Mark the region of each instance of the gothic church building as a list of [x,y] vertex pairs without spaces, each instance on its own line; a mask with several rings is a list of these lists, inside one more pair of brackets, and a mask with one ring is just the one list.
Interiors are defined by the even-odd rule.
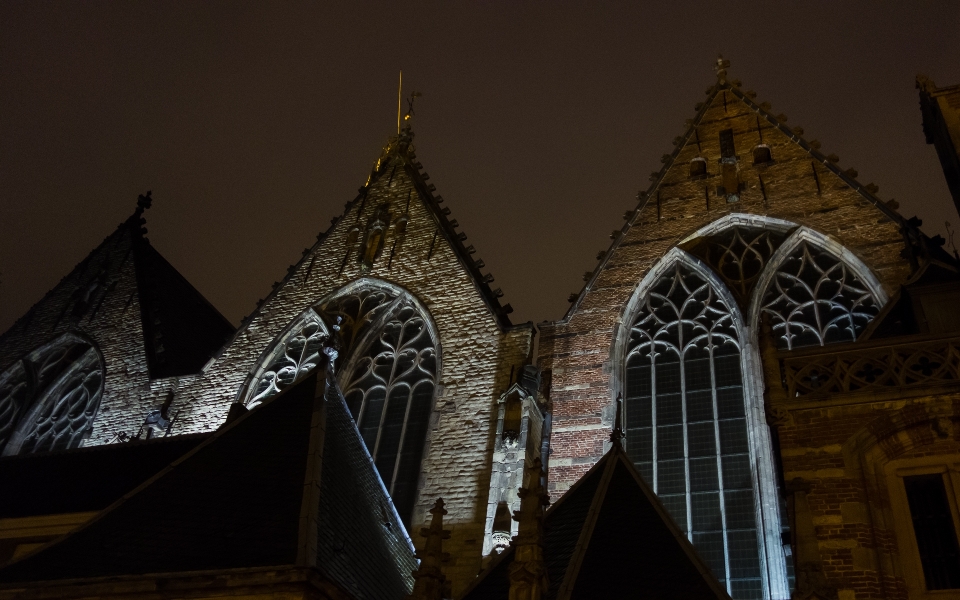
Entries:
[[[470,598],[588,598],[604,594],[777,600],[814,597],[826,600],[960,598],[960,273],[960,261],[848,169],[729,76],[721,59],[715,82],[606,250],[559,322],[513,324],[489,275],[417,158],[410,126],[389,141],[358,194],[236,329],[149,244],[144,226],[151,194],[141,195],[135,212],[0,337],[0,599],[153,597]],[[960,86],[943,88],[918,77],[926,141],[935,145],[952,190],[960,160]]]

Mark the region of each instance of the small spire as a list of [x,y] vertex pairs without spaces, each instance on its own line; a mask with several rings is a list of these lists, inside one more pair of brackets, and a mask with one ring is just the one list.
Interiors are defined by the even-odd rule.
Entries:
[[622,426],[622,394],[618,394],[616,401],[616,409],[614,427],[610,435],[610,441],[617,446],[621,446],[622,441],[625,436]]
[[718,57],[714,68],[718,79],[718,82],[722,84],[727,82],[726,81],[727,70],[730,66],[730,61],[723,58],[722,54],[718,54]]
[[406,600],[440,600],[451,597],[450,584],[442,573],[441,564],[450,556],[442,551],[442,540],[450,538],[451,532],[443,529],[443,516],[447,514],[442,497],[438,498],[431,510],[432,518],[429,528],[421,528],[420,535],[428,538],[422,550],[416,553],[421,562],[417,570],[413,572],[415,583],[412,593],[406,596]]
[[527,487],[521,488],[518,494],[521,500],[520,510],[515,512],[513,517],[518,523],[518,534],[514,539],[514,557],[509,569],[510,590],[509,600],[540,600],[549,588],[549,581],[543,555],[543,528],[544,508],[549,505],[549,499],[542,485],[542,464],[539,456],[527,470]]

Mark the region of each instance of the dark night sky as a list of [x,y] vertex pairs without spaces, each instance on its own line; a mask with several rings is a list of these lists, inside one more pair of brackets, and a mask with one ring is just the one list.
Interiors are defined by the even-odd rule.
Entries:
[[923,71],[941,85],[960,83],[960,3],[956,2],[768,2],[486,3],[222,2],[2,2],[0,14],[0,332],[7,328],[134,210],[138,194],[152,189],[155,202],[147,217],[152,244],[235,324],[355,195],[394,126],[397,69],[403,66],[406,88],[422,91],[415,122],[418,156],[514,308],[513,322],[560,318],[587,270],[641,190],[715,78],[711,66],[719,51],[732,61],[731,75],[797,124],[866,181],[879,184],[881,197],[900,200],[902,214],[923,217],[927,233],[942,233],[944,220],[958,223],[933,147],[924,143],[913,76]]

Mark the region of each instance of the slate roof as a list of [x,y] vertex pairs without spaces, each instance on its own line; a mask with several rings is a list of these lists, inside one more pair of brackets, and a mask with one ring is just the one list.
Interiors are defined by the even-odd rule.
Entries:
[[79,529],[0,569],[0,584],[261,567],[315,567],[358,598],[399,599],[413,587],[411,573],[416,567],[412,545],[387,495],[332,377],[318,379],[319,368],[309,377],[227,425]]
[[755,102],[755,92],[741,90],[741,81],[722,77],[706,91],[706,100],[699,104],[696,116],[688,121],[689,126],[683,134],[675,139],[673,152],[663,157],[663,165],[660,171],[651,175],[651,183],[647,190],[638,193],[638,203],[630,218],[624,224],[606,252],[602,253],[602,257],[560,322],[567,322],[577,310],[588,292],[593,286],[615,251],[626,237],[627,232],[637,224],[643,209],[651,198],[655,198],[657,189],[674,164],[680,153],[691,140],[718,94],[728,94],[747,105],[760,119],[779,131],[804,150],[821,166],[837,176],[876,208],[887,218],[901,226],[916,230],[916,235],[929,240],[928,236],[919,231],[919,222],[909,222],[868,189],[869,185],[863,185],[849,172],[842,169],[825,154],[818,149],[820,145],[813,145],[804,138],[800,129],[792,129],[785,124],[786,117],[772,115],[769,104]]
[[44,453],[15,455],[0,458],[0,518],[13,518],[40,515],[98,511],[104,509],[211,436],[210,432],[192,435],[178,436]]
[[[123,293],[119,305],[129,304],[125,285],[119,285],[127,275],[129,261],[133,262],[137,293],[141,307],[140,324],[151,378],[195,374],[234,332],[233,326],[171,265],[149,244],[142,215],[150,200],[140,207],[27,312],[0,336],[0,371],[36,347],[63,332],[77,328],[91,329],[90,324],[107,318],[101,310],[111,295]],[[127,315],[111,315],[115,319],[125,320]],[[102,329],[106,326],[98,322],[91,328]],[[119,329],[128,325],[124,323],[110,324]]]
[[[656,497],[643,481],[618,443],[546,512],[544,523],[544,554],[550,585],[544,600],[596,598],[601,591],[604,597],[640,597],[658,599],[729,599],[726,593],[670,518]],[[462,600],[509,598],[508,572],[514,553],[512,546],[498,557],[462,596]]]

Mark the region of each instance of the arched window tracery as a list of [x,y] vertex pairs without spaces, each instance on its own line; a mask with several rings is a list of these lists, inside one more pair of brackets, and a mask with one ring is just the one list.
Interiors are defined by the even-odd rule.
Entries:
[[830,250],[801,237],[794,246],[785,246],[777,263],[767,276],[769,280],[759,301],[760,312],[769,316],[778,347],[784,349],[841,342],[853,342],[879,311],[885,299],[878,293],[876,284],[870,287],[861,274],[868,272],[864,269],[855,270],[853,262],[843,259]]
[[788,236],[786,232],[754,225],[735,224],[729,227],[705,236],[699,237],[684,245],[686,250],[705,261],[720,277],[734,295],[741,307],[747,307],[754,288],[774,253]]
[[733,213],[701,228],[667,253],[644,278],[627,305],[614,348],[625,402],[626,448],[642,474],[734,598],[788,597],[791,585],[780,537],[782,518],[770,432],[764,417],[763,394],[764,384],[756,338],[761,314],[770,315],[781,349],[854,340],[887,300],[876,276],[858,258],[832,238],[796,224],[764,216]]
[[626,449],[642,474],[717,577],[735,598],[762,598],[763,591],[757,504],[745,409],[741,351],[742,341],[736,310],[703,272],[678,259],[648,287],[630,323],[625,359],[625,385]]
[[23,454],[73,448],[80,446],[91,429],[98,410],[102,394],[104,374],[102,361],[98,352],[90,342],[74,334],[66,334],[35,350],[0,374],[0,453],[4,455]]
[[339,320],[340,351],[337,369],[338,384],[384,484],[400,514],[408,523],[416,497],[417,484],[439,370],[438,336],[426,312],[412,296],[402,290],[381,282],[362,280],[341,290],[305,313],[281,336],[261,363],[269,366],[260,369],[247,405],[261,402],[304,376],[315,367],[331,326]]
[[245,404],[249,408],[253,408],[291,385],[313,370],[319,362],[323,344],[329,337],[327,329],[317,314],[311,308],[295,322],[275,345],[265,360],[261,361],[262,366],[252,393]]

